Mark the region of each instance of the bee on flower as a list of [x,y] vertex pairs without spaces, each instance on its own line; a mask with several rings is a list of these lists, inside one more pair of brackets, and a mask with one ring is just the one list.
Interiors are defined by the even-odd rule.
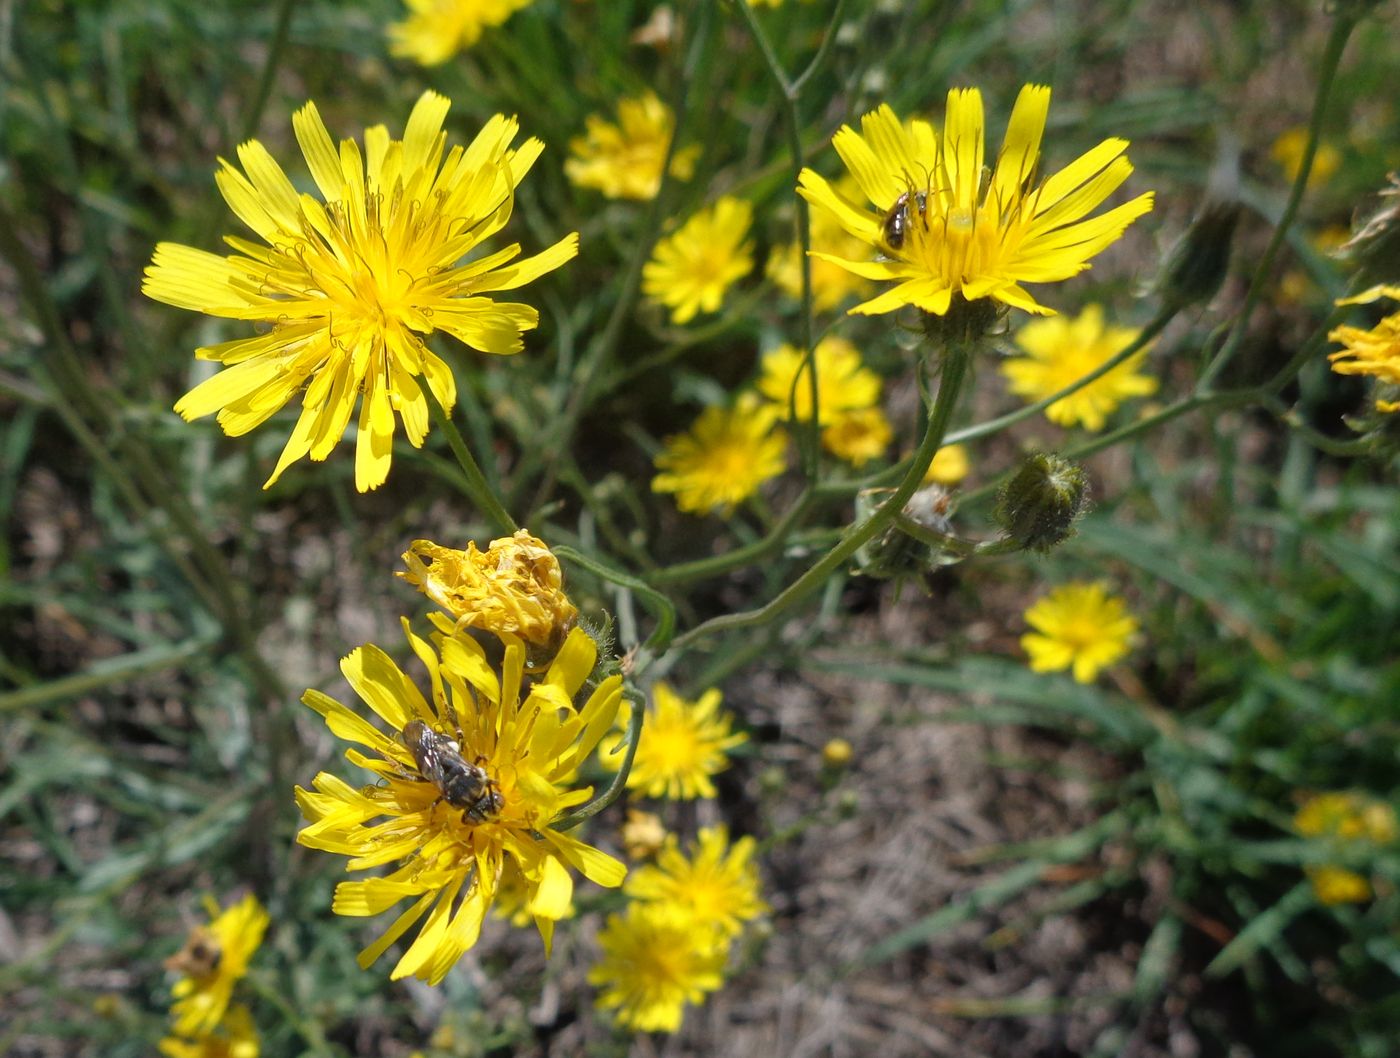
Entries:
[[[648,201],[656,197],[661,185],[666,157],[674,131],[674,113],[652,91],[639,97],[623,99],[617,105],[618,122],[614,124],[597,115],[589,115],[586,121],[586,135],[570,141],[571,156],[564,164],[565,175],[576,187],[596,189],[609,198]],[[692,145],[677,149],[671,160],[670,175],[679,180],[689,180],[693,174],[700,147]]]
[[301,457],[324,461],[339,442],[359,404],[354,482],[360,492],[376,488],[388,478],[397,418],[414,447],[423,445],[430,409],[417,381],[420,376],[445,411],[456,404],[456,385],[450,366],[428,349],[423,339],[439,330],[481,352],[506,355],[523,350],[522,332],[538,325],[538,311],[526,304],[494,301],[492,294],[517,288],[565,263],[577,254],[577,232],[535,256],[521,259],[518,243],[469,261],[465,258],[504,227],[512,214],[515,189],[544,148],[537,138],[511,148],[519,128],[515,119],[496,115],[468,146],[447,149],[443,123],[451,102],[437,93],[425,92],[410,113],[403,140],[392,140],[383,125],[366,130],[364,151],[351,139],[334,144],[313,102],[293,116],[294,131],[322,198],[298,192],[266,148],[254,139],[237,148],[244,172],[224,160],[215,180],[234,213],[268,245],[228,235],[229,257],[173,243],[158,244],[142,285],[146,295],[173,306],[262,325],[263,333],[197,349],[195,357],[225,366],[179,399],[174,409],[187,421],[217,412],[219,424],[230,437],[247,434],[301,394],[301,413],[265,488]]
[[249,894],[223,911],[211,897],[206,899],[205,908],[210,918],[209,924],[193,929],[182,949],[166,961],[167,968],[182,975],[173,988],[174,1001],[171,1008],[174,1034],[184,1037],[196,1037],[209,1034],[218,1026],[228,1009],[235,985],[247,972],[249,961],[259,947],[270,920],[268,914],[254,895]]

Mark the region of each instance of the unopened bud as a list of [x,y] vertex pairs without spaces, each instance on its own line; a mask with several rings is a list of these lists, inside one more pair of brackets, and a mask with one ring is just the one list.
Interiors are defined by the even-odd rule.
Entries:
[[1357,270],[1358,286],[1365,287],[1386,283],[1393,283],[1400,274],[1400,174],[1392,173],[1388,177],[1391,186],[1379,192],[1379,201],[1364,218],[1360,217],[1354,225],[1355,232],[1349,240],[1336,251],[1338,257],[1354,265]]
[[[858,573],[878,579],[892,579],[923,574],[935,566],[959,560],[962,556],[945,556],[929,544],[906,533],[896,525],[891,524],[855,552]],[[937,534],[951,535],[951,525],[948,519],[952,506],[949,492],[938,485],[929,485],[916,492],[905,506],[903,515]],[[855,505],[857,523],[864,521],[894,492],[893,488],[866,489],[857,494]]]
[[1180,309],[1194,304],[1208,302],[1219,290],[1228,275],[1233,237],[1242,211],[1240,203],[1233,200],[1208,201],[1169,254],[1158,284],[1158,288],[1167,306]]
[[1009,538],[1024,549],[1045,553],[1073,535],[1075,523],[1088,507],[1088,478],[1078,464],[1054,454],[1036,453],[1029,456],[1000,490],[995,511],[996,521]]
[[845,767],[853,757],[853,749],[850,743],[844,739],[836,738],[827,742],[822,750],[822,760],[824,765],[831,769],[837,769]]

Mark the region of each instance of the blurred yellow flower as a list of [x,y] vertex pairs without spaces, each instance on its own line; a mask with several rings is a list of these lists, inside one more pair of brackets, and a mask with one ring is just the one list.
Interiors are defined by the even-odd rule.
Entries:
[[[879,401],[882,381],[876,373],[863,366],[860,354],[851,341],[833,335],[818,342],[812,353],[818,376],[818,411],[822,422],[832,422],[845,412],[871,407]],[[812,418],[810,376],[804,369],[807,354],[794,346],[784,343],[763,356],[757,389],[785,419],[791,413],[797,421],[805,422]]]
[[[1017,331],[1014,342],[1028,355],[1005,360],[1000,369],[1013,392],[1032,402],[1042,400],[1076,382],[1137,340],[1139,330],[1105,325],[1102,307],[1090,303],[1074,320],[1062,317],[1028,322]],[[1078,424],[1090,431],[1102,430],[1110,414],[1127,398],[1152,394],[1159,388],[1157,379],[1137,372],[1147,354],[1146,347],[1106,374],[1045,408],[1046,418],[1067,428]]]
[[[1400,312],[1385,317],[1369,330],[1351,326],[1340,326],[1329,332],[1328,339],[1345,347],[1329,355],[1333,371],[1341,374],[1370,375],[1385,383],[1400,385]],[[1400,286],[1382,286],[1370,289],[1356,296],[1338,301],[1339,305],[1370,303],[1383,297],[1400,301]],[[1400,403],[1377,398],[1376,410],[1387,413],[1400,411]]]
[[[1277,137],[1270,150],[1271,157],[1281,168],[1286,178],[1290,183],[1296,180],[1301,167],[1308,136],[1307,127],[1297,126],[1286,131]],[[1306,186],[1311,190],[1326,183],[1339,169],[1342,161],[1340,153],[1336,148],[1320,141],[1316,150]]]
[[[732,715],[721,711],[722,693],[716,689],[706,690],[695,703],[684,700],[662,681],[652,688],[651,700],[626,788],[639,790],[646,796],[682,800],[714,797],[716,792],[710,777],[729,767],[727,752],[747,741],[747,734],[732,732]],[[616,743],[600,752],[600,764],[613,771],[620,769],[625,749],[625,738],[619,738]],[[624,728],[630,718],[631,704],[624,703],[618,721]]]
[[[652,91],[639,97],[623,99],[617,105],[618,124],[613,124],[594,114],[586,118],[586,135],[570,142],[571,157],[563,164],[566,177],[578,187],[598,189],[608,198],[652,200],[661,186],[662,170],[674,128],[674,114]],[[680,180],[689,180],[701,147],[693,145],[677,149],[671,163],[670,174]]]
[[248,1010],[241,1004],[229,1008],[219,1025],[209,1034],[193,1039],[166,1037],[158,1042],[158,1051],[167,1058],[260,1058],[260,1041]]
[[976,89],[955,89],[949,92],[941,141],[927,121],[913,120],[906,126],[887,104],[864,116],[860,133],[847,126],[838,131],[832,143],[874,208],[871,212],[838,192],[827,180],[809,168],[800,173],[799,190],[813,205],[830,213],[851,234],[880,256],[874,261],[816,254],[868,279],[895,281],[899,285],[849,311],[864,314],[886,313],[910,304],[935,315],[945,315],[957,299],[971,301],[987,297],[1033,313],[1052,314],[1019,284],[1062,281],[1090,267],[1087,261],[1120,237],[1129,223],[1152,209],[1151,191],[1095,217],[1087,216],[1116,190],[1134,170],[1124,154],[1128,141],[1109,138],[1039,185],[1034,186],[1051,92],[1046,86],[1027,85],[1021,89],[990,179],[984,173],[984,120],[981,93]]
[[1365,877],[1344,868],[1329,866],[1308,869],[1307,873],[1312,885],[1315,897],[1320,903],[1330,906],[1353,903],[1363,903],[1371,899],[1372,892],[1371,885]]
[[404,0],[409,13],[405,20],[389,26],[390,51],[394,56],[410,59],[424,66],[440,65],[472,46],[480,39],[484,30],[503,24],[517,11],[529,6],[534,0]]
[[824,766],[835,769],[845,767],[853,758],[853,747],[846,739],[836,738],[828,741],[822,748],[822,762]]
[[702,1004],[706,993],[721,988],[728,949],[712,930],[697,929],[692,919],[679,908],[648,902],[633,902],[622,915],[611,914],[597,938],[603,957],[588,973],[588,982],[601,989],[595,1005],[602,1010],[614,1009],[617,1023],[637,1031],[675,1032],[680,1028],[686,1004]]
[[451,102],[429,91],[414,106],[402,141],[392,140],[383,125],[366,130],[364,154],[352,139],[334,144],[312,102],[292,118],[296,136],[324,201],[298,192],[268,151],[255,139],[237,148],[246,176],[225,160],[215,178],[227,203],[268,246],[230,235],[225,241],[237,252],[228,258],[180,244],[160,243],[145,274],[144,293],[169,305],[258,324],[263,333],[196,350],[196,358],[221,362],[227,367],[182,396],[174,408],[186,421],[216,412],[225,434],[239,436],[260,425],[304,390],[301,413],[266,488],[296,459],[325,460],[345,432],[357,400],[356,488],[363,492],[382,485],[389,471],[396,413],[411,444],[422,446],[430,413],[414,377],[421,374],[442,406],[450,411],[457,397],[450,366],[426,348],[423,337],[439,330],[485,353],[510,354],[523,349],[521,333],[538,325],[538,312],[525,304],[493,301],[487,294],[514,289],[566,262],[578,252],[575,232],[537,256],[517,261],[518,243],[466,263],[463,258],[505,225],[513,208],[514,190],[544,147],[536,138],[512,150],[516,119],[494,116],[470,145],[446,153],[442,126]]
[[884,413],[878,406],[842,413],[822,430],[822,444],[829,452],[859,468],[871,460],[883,456],[887,450],[893,437],[892,427]]
[[629,859],[636,861],[647,859],[655,855],[666,842],[667,832],[660,818],[656,814],[633,808],[628,810],[620,835],[624,848]]
[[969,472],[970,464],[965,446],[960,444],[952,444],[941,447],[936,453],[923,479],[923,484],[936,484],[948,487],[954,486],[961,482]]
[[786,435],[775,427],[777,411],[747,394],[731,409],[705,408],[689,432],[668,437],[653,463],[660,472],[652,479],[652,492],[676,494],[676,506],[682,511],[699,514],[717,511],[726,516],[737,503],[753,495],[764,482],[782,473],[786,466]]
[[[825,311],[835,307],[851,296],[865,296],[871,291],[871,283],[827,258],[813,257],[810,262],[813,304],[816,311]],[[850,234],[830,212],[815,209],[809,211],[811,248],[837,258],[858,259],[866,252],[865,244],[858,238]],[[774,247],[770,252],[765,269],[766,273],[782,291],[795,300],[801,299],[801,245],[796,241]],[[836,182],[836,192],[852,199],[859,194],[859,185],[847,175]]]
[[1029,657],[1031,669],[1037,673],[1072,669],[1074,679],[1081,683],[1091,683],[1102,669],[1113,664],[1126,655],[1138,630],[1138,623],[1127,611],[1121,598],[1109,594],[1101,583],[1072,582],[1058,587],[1034,603],[1024,614],[1025,620],[1036,631],[1022,635],[1021,644]]
[[768,907],[761,898],[757,866],[754,862],[755,841],[747,836],[730,846],[726,827],[718,826],[701,829],[697,841],[691,845],[689,858],[681,852],[674,837],[669,838],[654,864],[635,868],[623,889],[633,900],[654,902],[681,909],[690,916],[696,928],[713,928],[720,937],[727,939],[739,934],[745,924],[767,911]]
[[576,623],[578,612],[563,590],[562,569],[545,543],[522,529],[512,536],[492,540],[486,552],[479,552],[471,541],[465,551],[448,548],[425,540],[414,541],[402,556],[408,571],[396,573],[453,616],[458,627],[513,634],[548,652],[555,652]]
[[[588,800],[592,791],[561,786],[615,723],[623,689],[620,675],[602,680],[579,709],[573,701],[594,669],[597,651],[593,640],[580,628],[572,631],[544,676],[530,683],[521,701],[525,648],[519,638],[503,633],[504,657],[497,672],[476,639],[452,633],[452,619],[433,613],[435,647],[404,628],[414,653],[429,672],[432,695],[429,701],[382,650],[370,644],[349,653],[340,668],[351,687],[394,732],[392,738],[319,690],[307,690],[302,701],[324,717],[333,734],[372,749],[377,757],[350,749],[346,759],[378,776],[375,785],[357,786],[325,772],[317,774],[312,791],[296,788],[296,801],[309,824],[297,836],[301,845],[350,857],[349,870],[363,870],[387,863],[400,864],[388,876],[339,883],[331,909],[340,916],[376,916],[407,897],[414,901],[358,959],[365,969],[426,915],[423,925],[390,974],[394,980],[410,974],[435,985],[478,938],[482,922],[508,871],[518,872],[526,906],[549,950],[554,923],[572,907],[573,884],[568,866],[607,888],[621,884],[627,870],[619,861],[549,826],[559,814]],[[435,731],[438,757],[457,762],[436,774],[408,746]],[[441,781],[474,778],[474,803],[448,802]]]
[[669,307],[672,323],[684,324],[701,312],[711,313],[718,310],[729,287],[753,269],[753,243],[748,238],[752,217],[752,205],[745,201],[727,196],[721,198],[712,206],[695,213],[674,233],[658,241],[643,271],[642,290],[649,300]]
[[205,898],[205,908],[211,920],[207,926],[196,927],[191,933],[184,948],[166,962],[166,967],[181,973],[172,990],[174,1000],[171,1006],[172,1030],[177,1036],[194,1037],[210,1034],[219,1025],[228,1009],[235,983],[246,974],[250,958],[259,947],[270,918],[255,896],[249,894],[222,912],[213,898]]
[[[1294,815],[1294,827],[1301,836],[1322,840],[1329,840],[1340,846],[1358,843],[1385,845],[1395,842],[1397,835],[1397,816],[1392,806],[1368,795],[1349,791],[1329,791],[1310,796]],[[1306,869],[1318,902],[1328,905],[1365,902],[1371,898],[1372,890],[1368,879],[1354,871],[1333,865],[1325,865]]]

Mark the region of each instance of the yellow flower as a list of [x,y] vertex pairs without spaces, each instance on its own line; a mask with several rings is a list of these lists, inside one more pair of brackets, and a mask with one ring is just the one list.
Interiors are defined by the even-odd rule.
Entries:
[[533,0],[404,0],[410,15],[402,21],[391,25],[388,30],[391,54],[412,60],[424,66],[440,65],[477,43],[485,29],[502,25],[515,12],[528,6]]
[[1138,629],[1138,622],[1127,613],[1122,599],[1108,594],[1104,586],[1098,583],[1073,582],[1059,587],[1037,601],[1025,612],[1024,617],[1035,631],[1022,636],[1021,644],[1029,656],[1031,669],[1036,672],[1058,671],[1072,668],[1074,679],[1082,684],[1092,682],[1100,670],[1116,662],[1126,654]]
[[[390,974],[395,980],[410,974],[435,985],[477,940],[482,921],[509,869],[522,875],[527,907],[549,950],[554,922],[568,912],[572,899],[571,865],[600,886],[618,886],[627,872],[622,863],[548,825],[562,812],[588,800],[591,789],[569,790],[560,786],[615,722],[623,688],[620,675],[603,679],[579,710],[573,702],[597,661],[595,642],[581,629],[573,630],[544,676],[532,683],[521,701],[524,643],[503,633],[504,656],[499,673],[489,664],[482,646],[467,635],[452,635],[452,619],[434,613],[436,649],[404,627],[412,649],[429,674],[433,694],[428,700],[383,651],[368,644],[343,659],[340,669],[351,686],[396,735],[392,738],[322,692],[308,690],[302,701],[324,717],[333,733],[372,749],[377,757],[349,749],[346,759],[378,776],[377,785],[355,786],[324,771],[316,777],[313,791],[296,788],[297,802],[309,824],[297,837],[302,845],[351,857],[348,869],[358,871],[389,863],[401,864],[387,876],[338,884],[332,910],[346,916],[375,916],[408,897],[414,901],[358,959],[366,968],[426,915],[421,929]],[[400,732],[415,722],[457,744],[457,772],[478,772],[472,804],[464,796],[450,804],[426,763],[421,768]],[[420,727],[409,739],[422,739]]]
[[816,254],[868,279],[897,281],[897,286],[849,311],[877,315],[911,305],[938,316],[948,313],[956,295],[968,301],[989,298],[1036,314],[1053,314],[1019,284],[1062,281],[1089,267],[1087,261],[1116,240],[1130,223],[1153,208],[1150,192],[1095,217],[1087,216],[1131,175],[1124,139],[1107,139],[1037,186],[1040,148],[1051,93],[1049,87],[1028,85],[1021,90],[1012,113],[1004,143],[989,179],[984,172],[984,125],[982,99],[978,89],[953,89],[948,96],[946,120],[941,141],[927,122],[914,120],[906,127],[887,104],[863,117],[861,134],[845,126],[834,136],[833,145],[875,209],[870,211],[838,193],[828,181],[810,169],[801,172],[799,190],[814,206],[832,213],[844,228],[881,256],[879,260],[854,260]]
[[[727,752],[748,740],[746,733],[732,733],[732,715],[721,711],[722,692],[711,688],[692,703],[681,698],[664,682],[655,684],[627,785],[648,796],[682,800],[714,797],[716,792],[710,777],[728,767]],[[611,770],[619,769],[624,755],[625,739],[620,739],[616,745],[600,753],[600,763]],[[624,703],[619,722],[625,727],[630,717],[630,705]]]
[[697,841],[691,845],[689,858],[681,852],[674,837],[668,839],[655,864],[639,867],[631,873],[624,891],[636,901],[650,901],[681,909],[689,915],[698,928],[713,927],[720,937],[728,939],[739,934],[745,924],[769,909],[761,898],[759,876],[753,859],[755,844],[751,837],[744,837],[730,846],[726,827],[718,826],[700,830]]
[[823,446],[831,453],[857,467],[861,467],[872,459],[882,457],[889,446],[893,435],[890,423],[880,408],[872,407],[844,413],[822,431]]
[[523,529],[511,536],[493,540],[484,554],[470,541],[465,551],[447,548],[426,540],[415,540],[402,557],[409,570],[396,574],[411,583],[455,618],[457,627],[512,634],[548,652],[555,651],[575,625],[578,612],[562,589],[562,573],[557,559],[543,542]]
[[650,300],[669,307],[672,322],[683,325],[701,312],[717,312],[728,287],[751,272],[753,243],[747,239],[752,219],[751,203],[732,197],[722,197],[713,206],[696,213],[674,233],[658,241],[643,271],[642,290]]
[[355,485],[361,492],[378,487],[388,477],[396,413],[411,444],[422,446],[430,415],[414,376],[422,375],[445,410],[455,405],[456,389],[451,368],[424,345],[423,337],[440,330],[481,351],[505,355],[522,350],[521,332],[537,326],[538,312],[528,305],[491,300],[492,292],[514,289],[571,259],[577,252],[576,232],[537,256],[516,261],[519,244],[464,262],[466,256],[505,225],[512,211],[515,189],[544,146],[535,138],[512,150],[516,119],[494,116],[467,149],[455,146],[444,158],[447,98],[427,91],[414,106],[402,141],[391,140],[383,125],[366,130],[364,154],[352,139],[334,144],[312,102],[292,118],[296,136],[325,203],[296,189],[269,152],[255,139],[237,148],[246,176],[225,160],[215,178],[228,205],[268,246],[230,235],[225,241],[237,252],[228,258],[179,244],[160,243],[145,274],[144,293],[170,305],[261,325],[261,334],[195,350],[197,357],[227,365],[181,398],[174,409],[187,420],[218,412],[218,423],[230,437],[248,433],[304,391],[301,414],[266,487],[297,459],[325,460],[343,434],[359,400]]
[[174,1002],[171,1007],[174,1034],[189,1037],[209,1034],[218,1026],[228,1008],[234,986],[246,973],[250,958],[260,945],[269,920],[267,912],[253,895],[249,894],[222,912],[212,898],[206,899],[205,906],[211,920],[207,927],[197,927],[191,934],[184,949],[165,964],[183,974],[173,987]]
[[846,767],[853,758],[853,747],[846,739],[836,738],[828,741],[822,748],[822,762],[825,767],[834,769]]
[[[674,130],[674,114],[652,91],[639,97],[624,99],[617,104],[618,124],[613,124],[596,115],[589,115],[586,120],[586,135],[570,142],[571,157],[564,164],[565,175],[577,187],[598,189],[608,198],[651,200],[657,195],[662,179],[662,169]],[[678,180],[689,180],[701,147],[693,145],[676,150],[669,173]]]
[[1372,891],[1369,881],[1364,877],[1347,869],[1331,866],[1310,868],[1307,873],[1312,884],[1314,895],[1320,903],[1330,906],[1351,903],[1363,903],[1371,899]]
[[158,1050],[168,1058],[259,1058],[260,1042],[247,1007],[237,1005],[230,1008],[213,1033],[188,1040],[170,1036],[159,1041]]
[[626,820],[621,829],[621,838],[628,858],[637,861],[652,857],[662,848],[666,841],[668,834],[660,818],[656,814],[633,808],[628,810]]
[[[1285,131],[1274,142],[1270,151],[1271,157],[1282,169],[1286,178],[1290,183],[1296,179],[1300,170],[1309,133],[1305,127],[1299,126]],[[1324,184],[1334,175],[1341,165],[1341,156],[1335,147],[1319,142],[1316,150],[1306,187],[1312,189]]]
[[[814,257],[810,261],[813,304],[816,311],[825,311],[835,307],[852,295],[866,296],[871,288],[871,283],[828,259]],[[812,249],[839,258],[857,259],[865,253],[865,243],[847,232],[832,214],[823,210],[810,210],[810,238]],[[802,249],[800,243],[792,242],[773,248],[770,252],[765,271],[778,287],[795,300],[801,298],[801,269]],[[836,183],[836,192],[852,198],[859,194],[859,185],[850,177],[844,177]]]
[[732,410],[712,406],[703,411],[689,432],[665,438],[663,450],[653,463],[660,472],[652,480],[652,492],[675,493],[678,509],[697,514],[719,511],[726,516],[736,504],[754,494],[764,482],[782,473],[786,465],[786,435],[773,427],[778,413],[770,406],[761,404],[755,399],[740,399]]
[[618,1024],[640,1031],[675,1032],[680,1028],[686,1004],[700,1005],[707,993],[721,988],[727,949],[711,930],[696,929],[693,921],[681,909],[663,904],[633,902],[624,915],[611,915],[597,937],[603,957],[588,973],[588,982],[602,989],[595,1004],[600,1010],[615,1009]]
[[[533,919],[530,908],[530,890],[528,881],[511,859],[507,859],[498,885],[492,910],[495,916],[508,922],[513,926],[522,928],[530,925]],[[577,913],[572,898],[564,911],[555,921],[573,918]]]
[[[1105,325],[1101,307],[1092,303],[1075,319],[1058,318],[1032,321],[1019,328],[1014,341],[1029,355],[1008,359],[1000,367],[1015,393],[1033,402],[1053,395],[1094,370],[1138,339],[1139,330]],[[1099,378],[1047,407],[1044,414],[1054,423],[1068,427],[1081,424],[1089,431],[1102,430],[1107,418],[1125,398],[1154,394],[1158,387],[1157,379],[1136,373],[1148,351],[1144,349]]]
[[[1400,312],[1384,318],[1369,330],[1351,326],[1340,326],[1329,333],[1329,339],[1345,347],[1329,356],[1333,371],[1341,374],[1370,375],[1383,382],[1400,385]],[[1356,296],[1338,301],[1339,305],[1370,303],[1383,297],[1400,301],[1400,286],[1376,286]],[[1376,399],[1376,409],[1382,412],[1400,412],[1400,403]]]
[[957,443],[941,447],[936,453],[923,479],[924,484],[936,484],[948,487],[955,486],[966,477],[970,466],[965,446]]
[[[872,407],[880,400],[881,378],[862,364],[860,353],[850,341],[837,337],[829,337],[818,342],[813,352],[819,384],[818,409],[821,420],[830,423],[846,412]],[[809,374],[803,369],[807,354],[792,345],[783,344],[764,355],[757,390],[776,407],[783,418],[793,413],[797,421],[807,422],[813,416]]]

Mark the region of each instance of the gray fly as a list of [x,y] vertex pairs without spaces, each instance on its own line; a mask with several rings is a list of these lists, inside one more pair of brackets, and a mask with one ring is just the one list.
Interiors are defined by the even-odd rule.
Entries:
[[404,743],[411,753],[422,777],[437,787],[444,802],[463,810],[463,819],[480,824],[498,815],[503,806],[503,799],[494,781],[478,764],[469,762],[462,756],[459,744],[433,730],[420,720],[415,719],[406,724],[403,730]]

